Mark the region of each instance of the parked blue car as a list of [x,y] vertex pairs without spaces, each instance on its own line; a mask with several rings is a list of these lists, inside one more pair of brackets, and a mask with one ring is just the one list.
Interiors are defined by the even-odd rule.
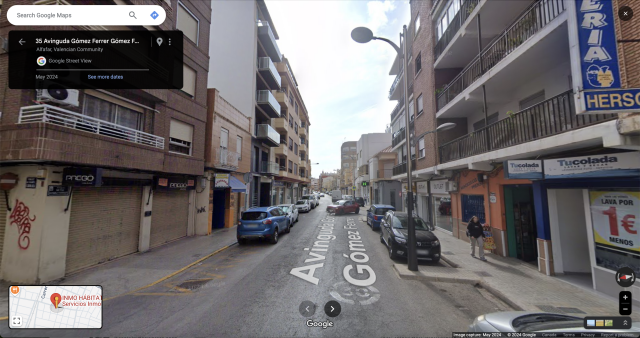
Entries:
[[241,219],[238,223],[237,232],[237,238],[240,245],[246,244],[249,239],[268,239],[272,244],[276,244],[280,233],[290,233],[290,221],[286,213],[280,207],[258,207],[252,208],[242,213]]
[[380,225],[381,221],[384,217],[385,214],[389,211],[396,211],[395,207],[388,205],[380,204],[376,204],[371,206],[371,208],[367,210],[367,224],[373,229],[380,229]]

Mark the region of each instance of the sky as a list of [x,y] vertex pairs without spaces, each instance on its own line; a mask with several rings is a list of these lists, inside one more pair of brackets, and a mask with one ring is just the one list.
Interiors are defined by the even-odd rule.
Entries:
[[312,176],[317,178],[322,171],[331,172],[340,167],[340,145],[346,141],[357,141],[361,134],[384,132],[386,125],[390,123],[390,114],[398,101],[388,101],[388,91],[396,76],[388,75],[396,53],[392,47],[383,41],[372,41],[366,44],[358,44],[350,38],[352,28],[363,26],[370,28],[376,36],[385,37],[398,44],[403,24],[408,24],[410,17],[409,1],[369,1],[267,0],[266,4],[279,37],[278,44],[280,51],[288,59],[299,86],[299,90],[309,113],[310,124],[309,135],[309,155],[312,165]]

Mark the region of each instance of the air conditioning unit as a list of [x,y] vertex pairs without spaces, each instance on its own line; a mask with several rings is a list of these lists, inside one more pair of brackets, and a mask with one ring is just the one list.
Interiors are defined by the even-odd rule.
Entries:
[[458,182],[452,181],[448,181],[446,182],[445,183],[445,191],[448,192],[455,192],[458,190],[457,183]]
[[37,101],[46,101],[55,102],[63,105],[72,106],[79,106],[79,90],[75,89],[69,89],[57,84],[45,84],[42,89],[37,89]]

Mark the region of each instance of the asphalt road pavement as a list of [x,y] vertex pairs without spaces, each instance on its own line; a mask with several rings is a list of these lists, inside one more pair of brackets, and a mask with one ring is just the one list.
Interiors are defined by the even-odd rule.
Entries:
[[[135,293],[103,301],[103,328],[99,330],[9,330],[6,324],[0,327],[0,336],[118,337],[173,336],[257,337],[262,336],[311,337],[320,336],[363,337],[398,336],[450,336],[453,331],[465,331],[476,315],[503,310],[500,305],[484,297],[482,292],[472,285],[424,282],[398,279],[385,246],[379,242],[379,234],[358,219],[367,212],[362,207],[359,215],[329,216],[324,210],[331,200],[325,196],[318,208],[300,215],[298,223],[274,245],[257,241],[231,247],[163,282]],[[325,313],[325,303],[336,300],[342,312],[332,318]]]

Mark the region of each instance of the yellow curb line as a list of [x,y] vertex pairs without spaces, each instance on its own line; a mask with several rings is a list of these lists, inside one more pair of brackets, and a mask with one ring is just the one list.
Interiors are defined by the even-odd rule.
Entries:
[[[127,293],[112,297],[103,299],[103,301],[111,300],[122,296],[131,294],[147,288],[155,285],[176,275],[184,271],[202,261],[238,243],[236,242],[221,248],[210,254],[168,275],[152,283],[134,290]],[[6,317],[0,317],[0,321],[8,320],[8,316]],[[144,295],[161,295],[157,294],[150,293]]]
[[152,283],[121,295],[116,296],[109,298],[104,299],[103,301],[111,300],[122,296],[131,294],[137,292],[155,285],[176,275],[184,271],[202,261],[207,259],[216,254],[236,244],[237,242],[221,248],[212,253],[207,255],[196,261],[170,274]]

